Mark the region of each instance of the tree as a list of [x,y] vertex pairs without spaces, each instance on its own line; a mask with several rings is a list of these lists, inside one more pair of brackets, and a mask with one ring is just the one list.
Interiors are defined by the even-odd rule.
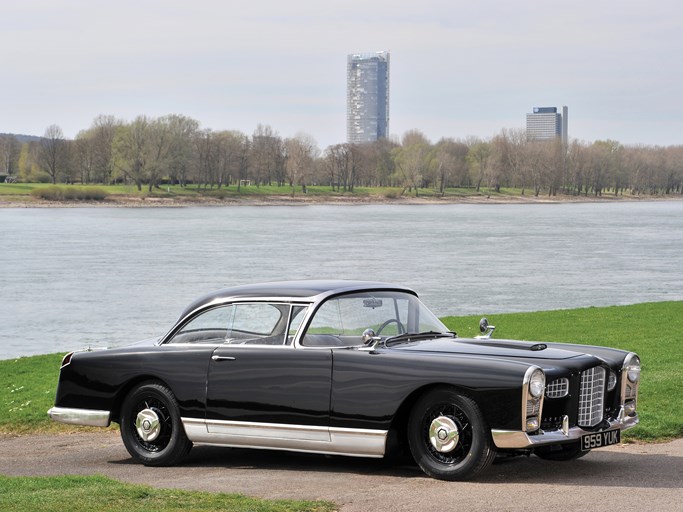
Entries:
[[482,181],[483,181],[488,171],[490,163],[491,147],[490,143],[488,142],[477,139],[471,139],[469,142],[469,149],[467,157],[467,161],[471,174],[474,178],[477,192],[480,191]]
[[303,133],[299,133],[294,137],[285,140],[286,162],[286,170],[288,179],[294,196],[296,184],[301,185],[303,193],[307,193],[307,180],[313,169],[313,165],[314,159],[318,156],[319,150],[315,141],[310,135]]
[[17,175],[18,171],[19,160],[21,151],[21,144],[15,136],[11,135],[8,135],[0,137],[0,171],[9,176]]
[[432,159],[432,147],[429,141],[422,133],[417,130],[410,130],[404,135],[401,146],[394,149],[393,154],[397,169],[401,176],[404,188],[406,188],[410,191],[414,188],[416,198],[418,195],[418,188],[433,181],[433,177],[429,173],[431,169]]
[[40,142],[39,151],[39,163],[41,167],[49,176],[53,184],[56,184],[60,173],[66,172],[66,165],[68,154],[68,148],[61,129],[58,125],[54,124],[47,128],[43,137]]
[[285,181],[284,160],[284,152],[283,141],[279,136],[270,126],[266,126],[259,124],[252,137],[250,149],[250,155],[251,169],[257,186],[264,184],[271,185],[274,178],[278,186],[283,186]]
[[118,128],[123,125],[123,122],[110,115],[98,115],[94,120],[88,132],[88,137],[91,141],[92,148],[93,168],[93,176],[96,181],[106,184],[111,184],[114,173],[113,149],[114,139]]
[[439,185],[439,192],[443,195],[447,187],[452,186],[468,186],[470,182],[469,176],[467,172],[467,165],[466,160],[469,149],[464,142],[448,138],[443,138],[437,142],[436,147],[435,159],[437,168],[437,178]]
[[140,192],[142,188],[142,184],[148,180],[147,167],[148,156],[151,150],[151,121],[145,116],[138,116],[131,124],[122,126],[117,129],[113,144],[114,150],[114,160],[116,169],[122,172],[124,176],[133,181]]

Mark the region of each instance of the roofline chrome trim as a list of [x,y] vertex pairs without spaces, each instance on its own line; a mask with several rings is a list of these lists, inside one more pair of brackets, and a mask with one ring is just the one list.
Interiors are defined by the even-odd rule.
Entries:
[[[533,435],[529,435],[525,432],[521,431],[502,430],[492,429],[491,432],[494,443],[497,448],[506,449],[520,449],[548,445],[565,443],[580,440],[582,435],[593,433],[592,431],[585,430],[579,427],[571,427],[566,434],[560,429],[556,431],[546,431],[541,434]],[[604,431],[617,428],[623,431],[631,428],[635,426],[639,423],[638,415],[609,421],[609,427],[601,430]]]
[[384,456],[388,430],[362,429],[286,424],[215,420],[208,420],[197,418],[180,418],[190,441],[199,444],[265,449],[274,449],[301,452],[379,458]]
[[[388,283],[369,281],[356,281],[332,280],[328,283],[339,285],[311,296],[289,296],[277,295],[261,296],[255,295],[224,295],[202,304],[188,312],[183,311],[182,316],[178,319],[167,333],[162,336],[159,344],[164,344],[172,333],[177,327],[199,311],[224,304],[239,302],[268,302],[307,305],[317,306],[331,296],[368,290],[397,291],[411,294],[419,298],[418,294],[412,289],[404,286]],[[304,284],[306,280],[300,281],[288,281],[256,284],[268,284],[274,287],[295,283]],[[230,288],[226,288],[224,292],[229,292]],[[221,289],[215,292],[220,293]]]
[[110,424],[111,411],[55,407],[53,407],[46,412],[52,420],[62,423],[68,424],[101,427],[108,427]]

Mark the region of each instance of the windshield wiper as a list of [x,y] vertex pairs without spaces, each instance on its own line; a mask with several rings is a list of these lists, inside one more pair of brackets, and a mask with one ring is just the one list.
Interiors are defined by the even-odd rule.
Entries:
[[389,337],[383,343],[388,346],[390,343],[401,342],[408,342],[416,340],[433,338],[442,337],[456,337],[456,333],[450,331],[446,332],[430,331],[426,331],[418,333],[405,333]]

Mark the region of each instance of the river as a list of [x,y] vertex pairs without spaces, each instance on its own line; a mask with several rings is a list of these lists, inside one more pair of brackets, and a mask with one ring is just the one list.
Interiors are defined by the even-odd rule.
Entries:
[[0,359],[41,353],[62,352],[86,346],[113,346],[164,334],[188,302],[216,288],[253,282],[292,279],[333,278],[381,280],[411,286],[439,316],[544,310],[683,299],[683,201],[643,202],[470,205],[440,205],[260,206],[173,208],[87,208],[1,209],[0,219]]

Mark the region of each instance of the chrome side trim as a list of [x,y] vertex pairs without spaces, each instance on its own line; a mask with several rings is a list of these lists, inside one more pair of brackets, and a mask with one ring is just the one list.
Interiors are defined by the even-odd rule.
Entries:
[[110,425],[110,411],[82,409],[54,407],[48,410],[49,417],[55,421],[67,424],[101,427],[106,427]]
[[385,453],[387,430],[363,429],[249,422],[210,420],[194,418],[181,418],[188,438],[194,443],[235,447],[257,448],[364,457],[383,457]]
[[[530,436],[526,432],[520,431],[500,430],[492,429],[491,432],[494,443],[497,448],[506,449],[517,449],[564,443],[574,441],[578,441],[582,435],[592,433],[579,427],[573,427],[568,429],[566,433],[561,430],[553,431],[546,431],[541,434]],[[601,431],[618,428],[622,431],[636,426],[639,422],[637,415],[636,416],[617,419],[609,421],[609,427]]]

